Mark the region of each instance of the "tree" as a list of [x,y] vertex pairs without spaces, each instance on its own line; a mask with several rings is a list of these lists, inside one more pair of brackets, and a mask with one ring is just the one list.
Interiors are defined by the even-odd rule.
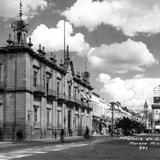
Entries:
[[140,122],[136,121],[138,120],[127,118],[129,117],[122,117],[124,118],[120,119],[115,123],[116,129],[122,129],[123,134],[125,135],[129,135],[133,134],[134,130],[136,133],[141,133],[145,128],[144,124]]

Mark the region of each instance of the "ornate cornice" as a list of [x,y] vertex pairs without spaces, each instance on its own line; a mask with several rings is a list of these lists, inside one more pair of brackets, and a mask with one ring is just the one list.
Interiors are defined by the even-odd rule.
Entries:
[[15,46],[10,46],[4,47],[0,47],[0,54],[5,53],[11,53],[9,54],[20,52],[26,52],[28,53],[33,57],[49,66],[54,69],[63,74],[67,74],[66,73],[63,67],[61,67],[56,64],[52,62],[51,61],[51,60],[40,54],[33,51],[31,48],[24,45],[18,46],[19,45]]

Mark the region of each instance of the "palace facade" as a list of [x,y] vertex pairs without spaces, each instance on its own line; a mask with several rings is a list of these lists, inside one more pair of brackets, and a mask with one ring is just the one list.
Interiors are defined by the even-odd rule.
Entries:
[[50,138],[54,136],[55,128],[58,132],[64,127],[67,136],[75,136],[82,135],[87,125],[92,130],[92,109],[91,96],[92,88],[89,82],[89,73],[86,71],[81,74],[79,72],[75,74],[73,63],[70,59],[69,52],[69,48],[67,45],[67,50],[64,54],[64,62],[59,64],[52,53],[50,59],[45,52],[44,48],[39,47],[38,51],[36,53],[32,48],[31,38],[28,44],[26,40],[28,29],[28,25],[22,20],[22,13],[20,9],[19,19],[12,23],[13,33],[13,41],[9,34],[8,45],[0,48],[0,139],[15,139],[18,130],[22,130],[25,139],[29,139]]

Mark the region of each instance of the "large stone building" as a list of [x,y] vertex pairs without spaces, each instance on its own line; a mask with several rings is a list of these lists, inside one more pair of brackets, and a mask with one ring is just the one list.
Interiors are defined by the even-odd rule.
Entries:
[[9,34],[8,45],[0,48],[0,135],[2,139],[14,139],[18,129],[23,130],[23,134],[25,139],[47,138],[52,137],[56,128],[59,133],[61,128],[64,128],[67,136],[82,135],[85,128],[87,125],[92,130],[92,113],[91,94],[92,88],[89,82],[89,74],[86,70],[83,74],[75,73],[73,63],[70,59],[69,54],[69,49],[67,46],[67,50],[64,54],[64,62],[59,64],[57,63],[54,55],[48,58],[44,50],[39,46],[38,52],[33,51],[32,47],[31,38],[28,44],[26,40],[28,29],[28,25],[22,20],[22,12],[20,9],[19,18],[12,23],[13,33],[13,41]]

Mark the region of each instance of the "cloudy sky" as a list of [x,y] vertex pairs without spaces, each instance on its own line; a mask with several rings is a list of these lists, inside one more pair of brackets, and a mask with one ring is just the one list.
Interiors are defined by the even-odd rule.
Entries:
[[[30,25],[30,29],[28,36],[32,36],[33,48],[37,50],[39,43],[43,45],[48,53],[52,52],[62,56],[63,44],[63,33],[64,19],[66,22],[66,42],[70,48],[71,56],[75,65],[76,70],[84,71],[86,60],[88,65],[88,69],[91,73],[91,83],[95,89],[95,91],[104,96],[109,101],[113,100],[118,101],[132,109],[142,109],[146,99],[149,105],[152,105],[153,89],[154,87],[160,84],[160,66],[159,64],[160,58],[159,54],[160,50],[160,0],[76,0],[23,0],[23,17]],[[18,16],[19,8],[19,0],[0,0],[0,45],[5,47],[8,34],[12,31],[9,24]]]

